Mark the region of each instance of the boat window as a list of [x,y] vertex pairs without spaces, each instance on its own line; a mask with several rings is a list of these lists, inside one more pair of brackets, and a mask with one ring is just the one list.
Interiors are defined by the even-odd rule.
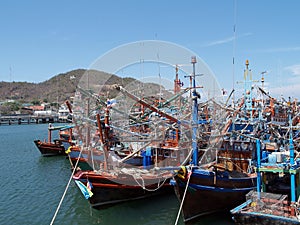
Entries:
[[171,158],[177,158],[177,151],[171,151]]
[[170,156],[170,152],[168,151],[164,151],[164,157],[169,158]]
[[163,152],[162,149],[158,149],[158,156],[163,156]]

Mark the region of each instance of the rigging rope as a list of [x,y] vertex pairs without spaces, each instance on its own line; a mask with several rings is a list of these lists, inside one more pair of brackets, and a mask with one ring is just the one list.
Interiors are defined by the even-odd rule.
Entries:
[[189,184],[192,173],[192,169],[190,168],[188,166],[188,170],[190,169],[190,172],[188,174],[188,178],[185,189],[182,200],[180,206],[177,216],[175,223],[175,225],[179,224],[178,223],[179,218],[181,210],[182,210],[182,208],[185,198],[186,194]]
[[[164,178],[163,182],[161,184],[160,181],[157,183],[157,188],[152,189],[146,188],[146,187],[143,177],[141,176],[136,177],[136,176],[131,174],[134,179],[139,186],[143,188],[143,190],[149,191],[150,192],[154,192],[160,189],[165,183],[169,178],[168,177]],[[137,179],[140,178],[142,180],[142,184],[141,185]]]
[[78,157],[74,168],[73,169],[72,173],[70,177],[64,192],[60,201],[58,205],[54,215],[50,223],[50,225],[54,225],[53,224],[57,216],[59,210],[61,206],[66,194],[70,184],[73,176],[76,171],[77,166],[83,150],[83,147],[81,147],[81,150]]

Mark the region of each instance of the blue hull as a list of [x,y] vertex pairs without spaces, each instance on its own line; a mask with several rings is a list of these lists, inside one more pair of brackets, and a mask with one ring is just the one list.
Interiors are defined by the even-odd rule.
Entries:
[[[236,178],[230,177],[227,172],[217,172],[216,176],[211,172],[204,170],[194,170],[191,176],[189,186],[184,201],[182,209],[184,221],[188,221],[201,216],[219,211],[229,210],[244,202],[245,202],[245,195],[256,187],[256,176],[251,177],[247,176]],[[179,200],[182,201],[183,196],[186,186],[187,180],[180,179],[177,175],[175,184],[175,192]]]

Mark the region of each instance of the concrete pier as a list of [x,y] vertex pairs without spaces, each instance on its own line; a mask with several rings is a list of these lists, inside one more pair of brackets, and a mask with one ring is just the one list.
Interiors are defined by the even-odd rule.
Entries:
[[10,115],[4,115],[0,116],[0,125],[6,125],[19,124],[19,125],[23,124],[27,124],[36,123],[36,124],[43,123],[54,123],[59,122],[59,118],[58,115],[39,115],[21,114],[14,114]]

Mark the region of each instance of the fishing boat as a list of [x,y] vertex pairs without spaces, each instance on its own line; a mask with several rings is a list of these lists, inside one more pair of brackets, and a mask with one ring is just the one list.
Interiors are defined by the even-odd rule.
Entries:
[[73,176],[73,180],[82,182],[86,187],[90,181],[92,194],[93,195],[88,199],[91,206],[98,209],[110,206],[115,204],[144,198],[148,198],[155,195],[166,194],[172,193],[172,187],[168,181],[172,175],[172,174],[168,172],[164,174],[158,173],[151,173],[147,170],[135,169],[125,169],[125,168],[119,171],[110,172],[100,171],[97,172],[93,171],[79,171]]
[[[88,159],[93,157],[94,161],[89,161],[89,165],[92,165],[92,170],[82,170],[75,166],[76,172],[73,177],[73,180],[78,184],[79,182],[84,189],[80,189],[87,198],[91,206],[98,209],[114,205],[115,204],[134,200],[148,198],[155,195],[165,194],[169,194],[173,193],[173,188],[170,184],[169,181],[173,174],[173,172],[157,170],[153,163],[153,159],[156,158],[155,165],[159,164],[168,157],[159,158],[159,155],[152,155],[158,152],[170,152],[172,148],[163,149],[163,145],[158,149],[150,147],[150,142],[137,149],[134,149],[128,152],[121,157],[113,151],[109,150],[108,142],[104,142],[104,138],[100,122],[100,117],[98,114],[97,119],[100,132],[100,143],[103,143],[97,147],[102,150],[102,159],[95,160],[95,153],[89,153]],[[138,165],[134,165],[133,161],[129,161],[138,158],[142,157],[142,166]],[[172,162],[170,154],[169,156],[170,160],[166,160],[165,164],[171,165]],[[88,186],[90,189],[91,195],[86,195]],[[136,156],[141,151],[143,151],[142,156]]]
[[[258,225],[262,224],[275,225],[300,224],[299,189],[299,185],[296,181],[299,176],[300,168],[299,159],[295,159],[295,151],[294,146],[292,120],[289,114],[289,141],[287,145],[289,149],[289,154],[287,155],[282,152],[275,152],[270,154],[267,161],[261,161],[261,151],[258,147],[257,156],[257,189],[247,194],[247,201],[231,210],[234,222],[238,225]],[[274,184],[275,179],[277,183],[279,177],[289,177],[289,189],[276,190],[277,193],[271,193],[267,185]],[[260,140],[257,140],[258,145],[260,146]],[[288,195],[287,191],[291,192]]]
[[[169,193],[173,190],[168,181],[172,175],[174,174],[168,171],[160,172],[162,171],[156,171],[153,167],[152,170],[135,167],[131,164],[132,168],[127,168],[128,159],[136,157],[135,155],[141,150],[146,148],[146,146],[141,147],[140,149],[136,150],[122,158],[110,151],[109,138],[102,133],[109,133],[105,131],[102,131],[102,127],[99,114],[97,117],[98,128],[100,140],[99,141],[98,150],[102,150],[101,154],[102,158],[97,160],[93,151],[87,154],[89,155],[88,159],[95,159],[90,164],[94,169],[84,171],[75,165],[75,170],[79,170],[73,175],[73,180],[77,183],[84,184],[80,187],[86,187],[90,184],[92,194],[88,199],[92,207],[97,208],[107,207],[114,204],[143,198],[147,198],[155,195]],[[148,158],[151,155],[145,154],[143,160],[145,168],[150,165]],[[104,129],[108,130],[110,128],[106,127]],[[80,153],[81,156],[82,151]]]
[[[210,132],[205,140],[201,140],[201,133],[200,126],[193,126],[192,142],[193,152],[193,156],[190,163],[182,167],[172,181],[177,197],[181,203],[181,209],[183,216],[185,222],[189,221],[201,216],[219,211],[228,211],[237,205],[245,201],[245,195],[256,187],[256,174],[253,168],[252,161],[254,160],[253,155],[257,149],[254,140],[256,133],[256,128],[259,123],[253,117],[253,110],[251,92],[251,77],[249,76],[248,61],[247,62],[244,76],[245,82],[245,94],[239,108],[228,117],[228,112],[224,111],[219,113],[223,119],[223,123],[215,124],[215,128],[208,123],[205,123],[210,126]],[[193,124],[200,124],[198,117],[198,105],[195,84],[193,81]],[[195,70],[190,78],[195,80]],[[199,146],[199,142],[206,143],[203,147]],[[217,113],[214,111],[214,121],[217,117]],[[191,63],[195,64],[197,60],[193,59]],[[241,118],[240,113],[244,115],[244,119]]]
[[[174,175],[173,171],[167,170],[160,170],[156,167],[165,167],[177,165],[186,158],[189,151],[184,140],[179,141],[179,136],[184,139],[185,133],[179,130],[177,118],[165,109],[170,102],[177,99],[180,94],[164,102],[160,105],[152,102],[148,102],[145,98],[138,97],[121,86],[114,85],[115,90],[130,99],[125,101],[127,105],[133,104],[134,109],[129,110],[130,115],[124,110],[117,109],[105,102],[97,95],[81,89],[80,100],[75,101],[75,108],[73,116],[74,120],[85,121],[78,124],[83,135],[78,135],[82,141],[79,150],[78,159],[74,167],[76,171],[72,179],[78,184],[86,197],[88,185],[92,194],[87,197],[91,205],[96,208],[106,207],[114,204],[137,199],[146,198],[156,195],[169,193],[173,194],[173,188],[169,182],[170,178]],[[104,115],[97,113],[95,118],[81,108],[76,106],[83,106],[82,102],[87,103],[86,99],[90,100],[87,109],[96,108],[101,108]],[[89,171],[80,169],[76,166],[79,164],[83,154],[87,154],[89,165],[93,168]],[[125,117],[125,121],[118,119],[111,119],[111,112],[116,112],[117,114]],[[137,159],[142,159],[142,164],[136,166],[133,162]],[[97,160],[96,152],[101,152],[101,159]],[[155,97],[150,97],[147,99],[155,99]],[[96,104],[91,101],[96,99]],[[99,103],[101,106],[93,106]],[[139,107],[142,111],[136,111]]]
[[[51,124],[49,124],[48,129],[48,141],[34,140],[35,145],[43,156],[53,156],[62,155],[66,156],[67,155],[65,151],[71,146],[75,143],[72,142],[72,131],[73,127],[72,125],[60,126],[54,126]],[[58,131],[59,138],[58,136],[57,140],[52,138],[53,134],[53,131]]]
[[[73,179],[76,183],[80,182],[85,187],[90,186],[91,195],[87,198],[91,206],[98,209],[105,207],[111,206],[115,204],[139,199],[148,198],[155,195],[166,194],[171,194],[174,188],[170,185],[169,181],[173,174],[171,171],[160,171],[155,168],[152,163],[152,152],[157,152],[147,144],[129,153],[125,154],[121,157],[113,151],[108,151],[108,146],[104,144],[100,147],[102,150],[101,159],[95,157],[94,153],[89,153],[87,164],[91,166],[92,170],[84,170],[78,167],[73,167],[78,171],[74,174]],[[134,162],[138,159],[142,158],[142,164],[136,166]],[[144,150],[143,156],[136,156],[137,152]],[[91,155],[93,155],[93,161],[91,161]],[[159,165],[160,160],[156,161]],[[81,156],[78,160],[82,159]],[[79,166],[79,161],[77,163]]]
[[233,207],[245,201],[245,195],[256,187],[256,175],[251,166],[252,156],[252,152],[255,148],[253,142],[245,140],[242,141],[224,140],[221,147],[216,150],[214,162],[205,164],[197,165],[196,162],[186,166],[182,167],[172,181],[177,197],[182,203],[182,210],[184,221],[186,222],[202,216],[220,211],[229,211],[233,205]]
[[[173,194],[173,188],[170,184],[169,180],[175,173],[168,171],[156,170],[157,166],[172,166],[177,160],[180,155],[178,146],[175,146],[175,142],[166,137],[160,145],[153,145],[149,142],[142,146],[136,149],[118,150],[108,145],[109,141],[104,142],[105,138],[101,134],[106,132],[101,132],[101,124],[100,126],[100,143],[106,143],[95,148],[91,151],[84,150],[78,151],[81,157],[77,159],[77,164],[82,166],[82,159],[86,160],[86,164],[90,165],[90,170],[84,169],[74,166],[78,171],[74,174],[73,178],[76,183],[80,182],[85,188],[90,184],[92,194],[88,199],[91,206],[97,209],[110,206],[115,204],[138,199],[147,198],[155,195],[168,194]],[[100,115],[97,120],[100,124]],[[83,152],[86,156],[82,157]]]

